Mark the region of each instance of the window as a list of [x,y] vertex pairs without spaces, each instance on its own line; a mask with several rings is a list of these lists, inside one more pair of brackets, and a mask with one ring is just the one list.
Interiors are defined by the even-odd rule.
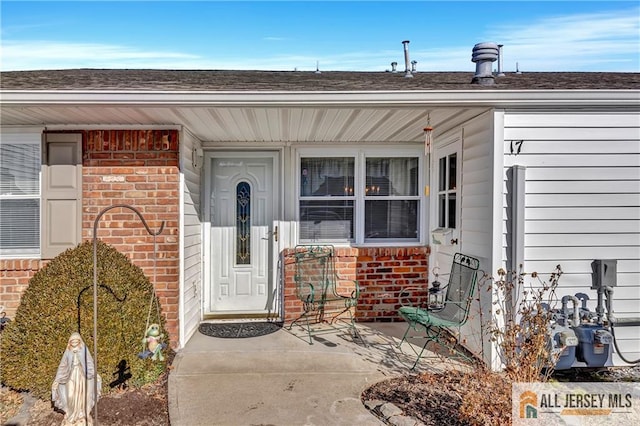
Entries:
[[376,238],[400,240],[418,238],[418,213],[419,209],[418,188],[418,157],[403,157],[399,158],[366,158],[365,214],[365,238],[371,239]]
[[453,153],[439,158],[438,171],[438,228],[444,228],[455,229],[457,222],[456,213],[457,215],[457,199],[456,195],[457,185],[457,154]]
[[299,161],[299,210],[301,242],[353,242],[357,243],[378,242],[420,242],[420,215],[422,200],[420,193],[420,157],[412,152],[408,155],[392,156],[361,151],[348,156],[321,157],[302,154]]
[[2,141],[0,145],[0,255],[38,255],[40,250],[40,136],[3,134]]
[[238,184],[236,188],[236,264],[241,265],[250,265],[251,263],[251,214],[251,188],[248,182],[243,181]]
[[300,165],[300,234],[301,240],[310,241],[345,241],[352,240],[354,235],[354,211],[356,190],[354,186],[355,170],[355,159],[351,157],[332,157],[330,158],[302,158]]
[[69,248],[75,247],[82,239],[82,133],[44,133],[44,140],[41,128],[36,132],[18,128],[4,128],[0,141],[0,257],[21,258],[21,257],[51,259]]

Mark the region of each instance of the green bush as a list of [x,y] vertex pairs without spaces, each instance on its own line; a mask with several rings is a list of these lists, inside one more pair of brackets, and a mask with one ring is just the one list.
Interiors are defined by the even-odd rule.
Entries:
[[[88,241],[62,253],[33,276],[23,296],[14,320],[9,323],[0,336],[0,378],[3,384],[17,390],[25,390],[42,399],[50,399],[51,386],[62,355],[72,332],[79,331],[94,358],[93,321],[94,308],[93,299],[93,241]],[[166,361],[153,361],[149,358],[141,359],[137,356],[144,348],[142,341],[145,336],[147,321],[159,323],[167,344],[168,339],[152,285],[140,268],[132,264],[126,256],[102,242],[97,242],[98,274],[98,373],[102,376],[103,394],[109,392],[111,383],[118,379],[118,366],[123,367],[123,360],[130,370],[119,372],[132,374],[127,384],[133,387],[138,387],[155,380],[166,368]]]

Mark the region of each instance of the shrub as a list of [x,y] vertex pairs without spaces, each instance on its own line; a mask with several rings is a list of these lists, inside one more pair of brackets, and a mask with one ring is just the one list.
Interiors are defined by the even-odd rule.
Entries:
[[[23,296],[14,320],[2,331],[0,345],[0,378],[3,384],[17,390],[25,390],[42,399],[49,399],[53,379],[70,335],[78,330],[93,355],[93,241],[88,241],[62,253],[33,276]],[[98,273],[98,372],[102,377],[103,393],[107,393],[117,379],[132,375],[126,384],[137,387],[153,381],[166,369],[166,362],[141,359],[137,356],[142,351],[148,318],[153,322],[159,323],[167,341],[167,336],[152,285],[140,268],[132,264],[127,257],[99,240],[97,245]]]
[[496,425],[509,424],[511,417],[511,385],[515,382],[548,382],[559,353],[550,346],[550,324],[552,317],[550,310],[556,299],[556,291],[562,272],[559,264],[546,282],[536,273],[508,273],[502,269],[498,271],[498,280],[488,276],[482,277],[482,282],[488,284],[486,290],[492,292],[494,299],[494,314],[487,329],[490,339],[497,347],[503,371],[491,371],[487,366],[478,364],[472,372],[464,375],[460,383],[466,394],[460,407],[460,417],[469,425]]
[[[527,382],[548,381],[560,352],[554,352],[551,346],[551,330],[552,314],[550,310],[557,300],[556,291],[562,272],[560,265],[550,274],[548,281],[544,281],[538,273],[524,274],[508,274],[503,270],[498,271],[499,279],[494,282],[493,288],[496,295],[496,309],[492,325],[489,330],[492,341],[499,345],[499,354],[508,378],[514,382]],[[530,275],[530,282],[525,282],[526,275]],[[517,277],[512,280],[507,279],[508,275]]]

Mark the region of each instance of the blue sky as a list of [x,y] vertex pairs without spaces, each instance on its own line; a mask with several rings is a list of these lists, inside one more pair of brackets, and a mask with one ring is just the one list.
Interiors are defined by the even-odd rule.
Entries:
[[320,70],[385,71],[394,60],[404,70],[403,40],[410,40],[409,49],[411,60],[417,60],[417,71],[475,71],[475,66],[470,60],[473,46],[481,41],[503,44],[503,69],[508,72],[518,68],[522,71],[611,71],[640,72],[640,4],[637,0],[571,1],[407,1],[328,1],[230,1],[122,1],[100,2],[96,1],[44,2],[3,0],[0,4],[1,22],[1,70],[94,68],[315,70],[317,63]]

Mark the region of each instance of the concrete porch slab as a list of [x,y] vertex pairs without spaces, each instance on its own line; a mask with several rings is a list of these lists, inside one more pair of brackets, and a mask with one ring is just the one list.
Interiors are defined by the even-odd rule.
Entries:
[[450,362],[445,363],[440,356],[430,353],[425,356],[415,371],[410,370],[416,357],[409,347],[397,348],[406,327],[406,323],[360,323],[357,328],[368,345],[362,344],[343,331],[316,336],[311,346],[303,329],[295,327],[290,331],[283,329],[269,335],[252,338],[234,339],[213,338],[196,332],[175,357],[169,379],[169,410],[171,426],[224,425],[383,425],[361,402],[360,395],[370,385],[386,378],[428,370],[437,371],[452,367]]

